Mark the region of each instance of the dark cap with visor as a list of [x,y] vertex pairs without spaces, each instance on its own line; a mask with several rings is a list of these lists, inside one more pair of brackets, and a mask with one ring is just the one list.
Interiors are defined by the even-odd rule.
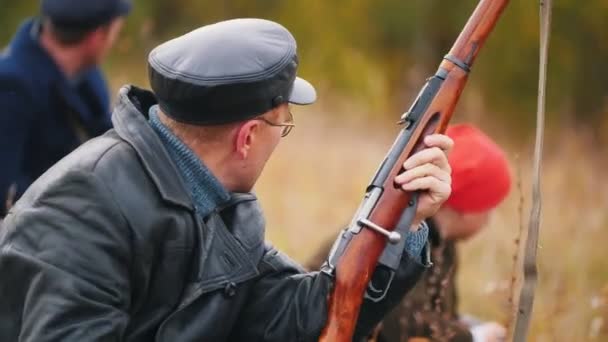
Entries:
[[316,92],[311,84],[296,76],[298,64],[295,39],[287,29],[274,22],[261,19],[236,19],[205,26],[156,47],[149,55],[149,74],[151,86],[157,97],[161,108],[166,114],[178,121],[198,125],[213,125],[247,120],[260,115],[284,103],[290,103],[302,105],[313,103],[316,99]]

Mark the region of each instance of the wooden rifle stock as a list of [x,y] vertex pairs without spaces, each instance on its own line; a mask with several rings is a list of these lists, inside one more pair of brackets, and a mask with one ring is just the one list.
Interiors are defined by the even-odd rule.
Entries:
[[347,241],[337,257],[335,247],[330,258],[330,267],[335,275],[335,285],[329,299],[328,319],[319,341],[324,342],[348,342],[352,340],[363,297],[369,282],[388,239],[376,231],[366,228],[361,219],[374,224],[390,232],[395,230],[403,212],[407,207],[416,205],[413,194],[404,192],[394,184],[394,178],[403,171],[402,165],[409,156],[424,148],[423,139],[426,135],[444,132],[467,80],[470,69],[477,55],[507,4],[509,0],[481,0],[453,46],[440,65],[436,74],[429,79],[407,113],[403,115],[401,122],[404,126],[369,187],[363,202],[349,227],[345,232],[342,240]]

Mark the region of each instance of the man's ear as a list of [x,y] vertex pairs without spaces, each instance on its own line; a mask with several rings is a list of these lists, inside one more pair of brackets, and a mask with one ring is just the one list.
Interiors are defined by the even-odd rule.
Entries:
[[87,51],[100,51],[103,47],[105,45],[105,41],[108,34],[108,28],[105,26],[101,26],[88,33],[83,40],[82,43],[85,47]]
[[115,19],[111,22],[96,28],[88,34],[84,41],[87,47],[91,51],[103,51],[108,49],[109,45],[111,45],[115,39],[123,24],[123,19]]
[[260,124],[259,120],[250,120],[241,125],[237,131],[235,143],[235,151],[242,159],[246,159],[256,139],[256,136],[259,130]]

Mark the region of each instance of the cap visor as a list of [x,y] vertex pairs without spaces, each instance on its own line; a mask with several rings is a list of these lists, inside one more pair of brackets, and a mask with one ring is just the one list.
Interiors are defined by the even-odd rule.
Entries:
[[306,105],[311,104],[315,102],[317,97],[315,88],[307,81],[301,78],[296,77],[291,95],[290,94],[289,102],[294,104],[301,105]]

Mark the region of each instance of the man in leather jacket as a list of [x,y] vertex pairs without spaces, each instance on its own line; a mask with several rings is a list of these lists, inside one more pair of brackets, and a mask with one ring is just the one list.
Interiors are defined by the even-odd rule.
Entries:
[[[0,240],[0,341],[317,341],[327,317],[327,299],[334,279],[331,272],[307,272],[264,241],[264,217],[251,190],[278,142],[295,126],[288,105],[314,103],[317,93],[309,83],[295,76],[298,63],[294,37],[281,25],[261,19],[237,19],[206,26],[158,46],[149,54],[151,92],[132,86],[122,87],[113,116],[114,129],[84,144],[36,180],[6,216]],[[424,139],[428,147],[405,161],[405,171],[394,180],[406,191],[421,190],[418,209],[407,237],[407,249],[382,301],[363,300],[355,338],[364,337],[413,285],[428,263],[424,256],[428,229],[422,220],[432,215],[450,194],[451,177],[446,155],[453,142],[444,135],[433,135]]]

